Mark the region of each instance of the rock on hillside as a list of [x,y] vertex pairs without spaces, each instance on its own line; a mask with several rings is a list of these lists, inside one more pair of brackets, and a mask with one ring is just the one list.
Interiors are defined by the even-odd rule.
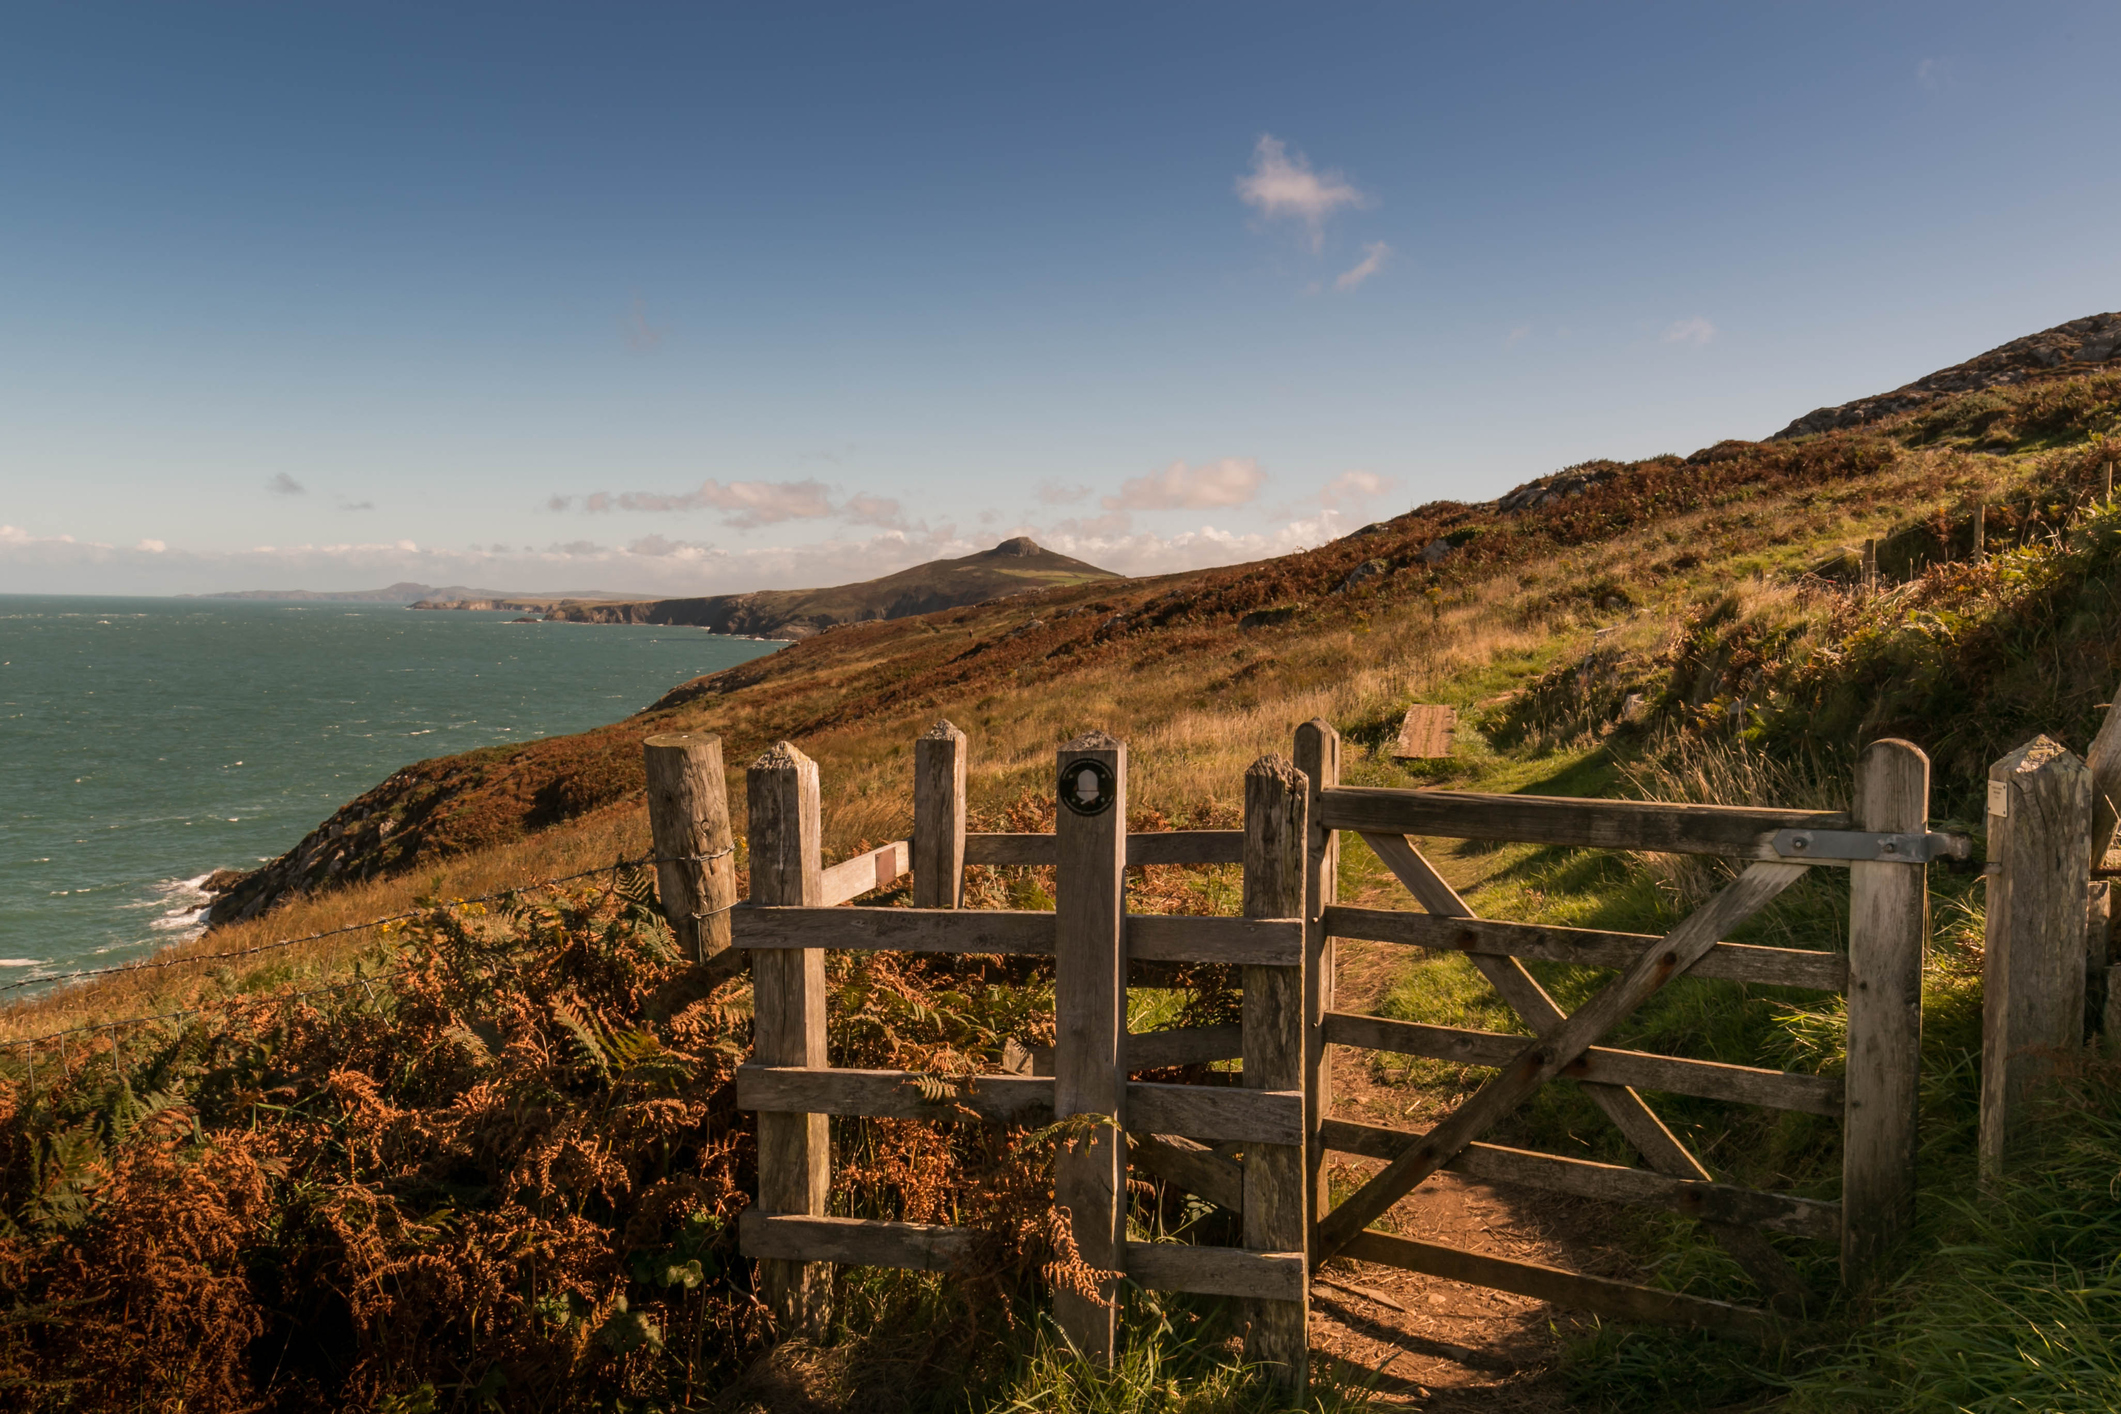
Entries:
[[1769,440],[1781,440],[1859,426],[1918,408],[1941,397],[2052,376],[2078,374],[2121,356],[2121,311],[2083,317],[2010,342],[1964,362],[1936,372],[1894,391],[1815,411],[1798,418]]
[[718,633],[787,639],[805,638],[842,624],[897,619],[960,607],[1020,592],[1117,577],[1109,571],[1047,550],[1028,537],[1016,537],[978,554],[952,560],[933,561],[874,580],[824,589],[759,591],[721,596],[594,605],[568,604],[548,612],[548,619],[573,622],[659,624],[702,627]]

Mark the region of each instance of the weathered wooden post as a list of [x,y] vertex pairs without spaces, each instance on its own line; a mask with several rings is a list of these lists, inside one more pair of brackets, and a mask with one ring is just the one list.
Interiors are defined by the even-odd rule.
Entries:
[[2089,878],[2093,777],[2083,761],[2043,734],[1995,763],[1989,773],[1987,811],[1990,869],[1985,941],[1983,1039],[1979,1149],[1980,1168],[1985,1179],[2000,1175],[2008,1143],[2022,1127],[2026,1102],[2051,1063],[2040,1051],[2075,1048],[2081,1043],[2084,1011],[2086,906]]
[[[1122,1271],[1124,1230],[1124,1082],[1120,1049],[1125,1028],[1125,887],[1127,756],[1125,745],[1102,732],[1092,730],[1058,751],[1054,1109],[1057,1118],[1096,1116],[1101,1121],[1062,1146],[1056,1162],[1055,1203],[1068,1212],[1075,1245],[1086,1264],[1103,1272]],[[1104,1280],[1095,1297],[1061,1288],[1054,1296],[1055,1318],[1070,1341],[1092,1362],[1109,1366],[1116,1356],[1116,1281]]]
[[2085,763],[2092,776],[2093,811],[2088,848],[2089,866],[2098,870],[2115,845],[2117,828],[2121,828],[2121,689],[2117,689],[2115,703],[2109,705],[2105,716],[2087,752]]
[[[1880,1261],[1910,1229],[1914,1211],[1921,1028],[1921,979],[1928,924],[1927,865],[1883,861],[1852,863],[1841,1259],[1844,1283],[1861,1288],[1876,1278]],[[1907,741],[1888,738],[1871,743],[1859,757],[1855,783],[1855,824],[1864,831],[1922,836],[1928,828],[1929,762],[1925,753]]]
[[1876,594],[1878,579],[1877,552],[1877,539],[1869,538],[1864,541],[1862,560],[1862,586],[1866,595]]
[[[823,901],[817,764],[784,740],[757,759],[747,771],[750,851],[750,901],[756,905],[817,906]],[[754,1059],[763,1066],[826,1067],[826,978],[822,949],[760,949],[752,954],[754,993]],[[824,1114],[760,1112],[757,1117],[759,1206],[766,1215],[825,1215],[829,1187],[829,1125]],[[762,1258],[759,1266],[768,1304],[785,1334],[822,1335],[829,1312],[830,1264]]]
[[[1338,834],[1323,825],[1322,792],[1340,784],[1339,733],[1321,718],[1298,726],[1294,746],[1295,766],[1306,778],[1306,846],[1303,917],[1305,921],[1305,1049],[1303,1082],[1307,1131],[1306,1182],[1314,1222],[1328,1212],[1330,1201],[1322,1127],[1332,1105],[1332,1077],[1322,1030],[1325,1013],[1333,1008],[1336,972],[1334,943],[1325,928],[1324,909],[1337,900]],[[1308,1232],[1304,1250],[1314,1251]]]
[[911,845],[914,907],[955,909],[961,905],[966,827],[966,735],[947,720],[940,720],[914,744],[914,827]]
[[[1281,757],[1265,757],[1253,764],[1246,773],[1243,908],[1246,918],[1304,918],[1309,783],[1303,773]],[[1302,1089],[1306,1069],[1306,969],[1297,967],[1245,965],[1241,972],[1243,1086],[1254,1090],[1289,1091]],[[1247,1144],[1244,1157],[1243,1243],[1250,1251],[1303,1252],[1309,1243],[1310,1211],[1305,1199],[1307,1160],[1306,1145]],[[1248,1298],[1247,1359],[1271,1367],[1276,1383],[1301,1392],[1308,1380],[1307,1283],[1304,1297],[1294,1301]]]
[[1985,500],[1977,502],[1974,512],[1972,531],[1972,562],[1978,565],[1984,563],[1986,558],[1985,541],[1985,517],[1986,507]]
[[680,947],[699,964],[730,947],[729,909],[736,903],[736,872],[720,737],[709,734],[667,734],[648,738],[643,746],[648,805],[661,906]]

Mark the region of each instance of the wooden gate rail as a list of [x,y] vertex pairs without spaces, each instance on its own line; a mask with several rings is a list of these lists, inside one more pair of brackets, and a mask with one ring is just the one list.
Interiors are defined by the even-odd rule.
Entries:
[[[1427,912],[1345,907],[1325,900],[1313,928],[1331,935],[1464,952],[1535,1034],[1513,1035],[1350,1015],[1331,1009],[1331,974],[1321,978],[1316,1051],[1334,1043],[1451,1060],[1498,1071],[1466,1102],[1425,1134],[1332,1119],[1323,1054],[1314,1059],[1314,1165],[1330,1150],[1386,1159],[1387,1166],[1315,1227],[1313,1262],[1341,1253],[1640,1319],[1676,1320],[1734,1333],[1760,1331],[1763,1313],[1370,1232],[1367,1226],[1437,1168],[1586,1196],[1656,1206],[1703,1220],[1780,1305],[1802,1296],[1790,1267],[1761,1237],[1768,1230],[1841,1242],[1845,1279],[1866,1280],[1911,1209],[1920,961],[1926,918],[1922,863],[1936,853],[1963,853],[1964,840],[1926,833],[1927,759],[1905,742],[1876,742],[1860,762],[1853,813],[1348,788],[1319,772],[1313,872],[1336,830],[1356,830]],[[1479,920],[1413,845],[1411,835],[1713,855],[1758,862],[1665,937]],[[1597,1046],[1596,1039],[1680,974],[1849,994],[1850,1062],[1847,1081]],[[1846,1131],[1842,1205],[1718,1184],[1640,1099],[1637,1087],[1841,1117]],[[1650,1166],[1646,1169],[1591,1163],[1481,1142],[1480,1135],[1536,1090],[1559,1076],[1579,1080]],[[1719,939],[1815,865],[1850,867],[1853,884],[1850,956],[1726,943]],[[1530,957],[1616,970],[1621,976],[1574,1014],[1564,1014],[1518,959]],[[1201,1168],[1202,1156],[1177,1155],[1173,1161]]]
[[[1306,1375],[1307,1274],[1303,1065],[1305,780],[1284,762],[1262,761],[1246,776],[1246,830],[1126,835],[1125,746],[1095,732],[1064,747],[1056,761],[1065,788],[1080,769],[1091,795],[1066,804],[1053,835],[980,837],[964,831],[964,736],[942,723],[915,746],[915,833],[825,870],[819,866],[817,767],[787,742],[776,744],[750,771],[753,900],[729,912],[733,944],[749,953],[755,974],[755,1056],[737,1072],[738,1106],[759,1114],[759,1200],[739,1218],[739,1250],[758,1261],[768,1301],[789,1330],[818,1331],[833,1262],[945,1271],[970,1262],[987,1235],[954,1226],[828,1216],[828,1115],[1025,1124],[1056,1113],[1105,1119],[1057,1155],[1055,1187],[1084,1261],[1146,1287],[1244,1298],[1250,1355],[1299,1385]],[[824,954],[833,949],[1055,957],[1056,1046],[1028,1060],[1048,1073],[959,1076],[830,1067],[825,1054]],[[1124,1129],[1149,1144],[1161,1133],[1243,1147],[1248,1173],[1241,1187],[1242,1248],[1127,1241]],[[1125,979],[1129,962],[1207,962],[1243,967],[1243,1024],[1134,1035],[1125,1030]],[[1243,862],[1246,917],[1127,915],[1121,870],[1142,864]],[[1055,913],[960,910],[965,863],[1049,863],[1058,867]],[[1113,1292],[1107,1282],[1099,1301],[1056,1290],[1055,1315],[1077,1347],[1097,1360],[1114,1358]],[[1129,1072],[1226,1057],[1243,1060],[1242,1085],[1175,1085],[1130,1079]],[[916,908],[838,907],[900,877],[912,867]]]

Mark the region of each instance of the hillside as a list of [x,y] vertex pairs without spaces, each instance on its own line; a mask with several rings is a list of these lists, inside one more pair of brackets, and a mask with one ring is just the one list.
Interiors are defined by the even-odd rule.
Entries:
[[1016,537],[985,551],[958,559],[933,561],[869,581],[822,589],[770,590],[718,596],[593,605],[565,604],[546,612],[549,619],[573,622],[698,626],[717,633],[788,639],[804,638],[843,624],[900,619],[1036,589],[1117,578],[1108,571],[1043,548],[1027,537]]
[[[2100,494],[2121,412],[2121,368],[2090,366],[1945,394],[1847,428],[1631,461],[1585,461],[1483,504],[1432,503],[1300,555],[1155,579],[1084,579],[905,618],[852,623],[673,690],[637,715],[594,731],[416,763],[366,793],[225,899],[215,930],[139,971],[0,1011],[0,1039],[80,1027],[33,1104],[0,1109],[1,1238],[0,1387],[68,1388],[71,1408],[120,1408],[139,1368],[167,1371],[159,1404],[192,1408],[646,1407],[693,1410],[1265,1410],[1230,1367],[1230,1309],[1174,1299],[1129,1304],[1130,1384],[1094,1385],[1046,1339],[1036,1272],[1059,1257],[1037,1234],[1055,1132],[835,1119],[831,1212],[923,1222],[947,1213],[1002,1236],[1004,1262],[974,1282],[850,1270],[831,1338],[776,1346],[730,1234],[757,1180],[732,1076],[751,1039],[743,980],[668,1015],[676,958],[640,872],[608,866],[646,845],[640,739],[673,729],[721,734],[745,871],[743,764],[783,737],[819,761],[826,861],[908,832],[912,740],[939,715],[968,732],[974,829],[1051,829],[1053,746],[1094,725],[1130,743],[1130,829],[1234,825],[1244,768],[1315,716],[1341,730],[1345,783],[1846,808],[1853,748],[1881,734],[1911,737],[1935,762],[1934,820],[1980,821],[1987,763],[2041,730],[2082,751],[2121,672],[2121,510]],[[1313,1342],[1337,1360],[1310,1408],[1367,1409],[1365,1390],[1450,1411],[2092,1409],[2121,1404],[2111,1332],[2121,1260],[2121,1071],[2088,1056],[2024,1171],[1968,1205],[1981,1018],[1982,876],[1934,868],[1924,1006],[1923,1221],[1900,1284],[1859,1304],[1835,1297],[1832,1248],[1779,1240],[1821,1304],[1794,1340],[1765,1352],[1611,1323],[1363,1265],[1314,1291]],[[852,952],[830,962],[830,1064],[943,1072],[1051,1039],[1050,969]],[[1689,1221],[1499,1186],[1400,1217],[1480,1249],[1747,1302],[1754,1288]],[[1716,882],[1668,857],[1472,844],[1435,846],[1434,862],[1480,917],[1659,934]],[[1844,1063],[1838,998],[1685,978],[1613,1043],[1830,1076]],[[1657,1113],[1730,1182],[1827,1199],[1839,1191],[1839,1134],[1831,1123],[1658,1093]],[[1336,1008],[1426,1025],[1512,1029],[1466,956],[1342,941]],[[1480,1068],[1346,1053],[1333,1063],[1336,1113],[1418,1128],[1458,1102]],[[1573,1089],[1514,1114],[1497,1141],[1626,1164],[1633,1153]],[[1833,950],[1848,906],[1846,877],[1813,877],[1744,940]],[[1130,912],[1230,912],[1240,895],[1233,868],[1170,866],[1129,879]],[[1230,978],[1131,990],[1134,1028],[1229,1023]],[[1402,764],[1390,752],[1400,714],[1419,701],[1460,709],[1450,757]],[[974,869],[966,899],[979,908],[1051,908],[1049,873]],[[1340,901],[1406,908],[1377,858],[1343,837]],[[1532,962],[1564,1011],[1582,1004],[1605,973]],[[1850,573],[1863,542],[1879,544],[1875,591]],[[1144,1195],[1138,1220],[1196,1222]],[[479,899],[593,869],[589,881]],[[305,934],[302,951],[247,954]]]

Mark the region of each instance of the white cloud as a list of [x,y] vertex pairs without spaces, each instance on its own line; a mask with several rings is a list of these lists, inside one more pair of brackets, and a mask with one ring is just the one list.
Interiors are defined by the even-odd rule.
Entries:
[[1718,331],[1708,318],[1697,316],[1674,322],[1663,331],[1661,338],[1663,342],[1681,344],[1706,345],[1716,337]]
[[1238,179],[1235,188],[1243,202],[1256,208],[1267,219],[1289,218],[1301,222],[1306,229],[1309,245],[1314,252],[1322,248],[1324,222],[1341,208],[1362,208],[1372,201],[1337,171],[1316,172],[1301,152],[1290,156],[1284,143],[1270,135],[1261,135],[1255,147],[1252,170]]
[[[692,491],[680,493],[629,492],[594,492],[579,498],[582,512],[599,515],[617,510],[645,513],[680,513],[707,510],[723,512],[723,525],[743,530],[795,521],[836,518],[847,524],[902,530],[907,524],[899,501],[861,491],[839,500],[828,485],[815,479],[776,482],[754,481],[721,482],[711,478]],[[566,511],[577,502],[574,496],[554,494],[545,502],[548,511]]]
[[167,551],[167,543],[159,539],[143,538],[138,542],[134,548],[139,551],[154,554],[160,554]]
[[283,471],[275,474],[266,484],[266,489],[273,494],[284,495],[299,495],[306,494],[306,488],[285,472]]
[[1248,458],[1226,458],[1189,467],[1184,461],[1174,461],[1160,471],[1126,481],[1117,495],[1101,498],[1107,510],[1153,510],[1226,508],[1245,504],[1255,499],[1266,477],[1256,460]]
[[1957,76],[1957,63],[1949,58],[1928,57],[1921,59],[1916,67],[1917,83],[1926,90],[1937,91],[1949,87]]
[[1354,528],[1340,512],[1328,509],[1313,517],[1296,518],[1269,532],[1239,533],[1208,525],[1170,536],[1132,532],[1124,527],[1106,530],[1098,523],[1116,519],[1102,516],[1097,522],[1064,522],[1049,526],[1021,525],[1010,533],[1030,534],[1048,548],[1127,575],[1147,575],[1218,566],[1283,555],[1325,543]]
[[1361,503],[1389,491],[1395,483],[1393,479],[1365,470],[1358,469],[1345,472],[1328,484],[1321,493],[1321,502],[1327,506]]
[[338,510],[354,512],[375,510],[375,506],[372,500],[365,500],[358,502],[340,503]]
[[1381,269],[1390,253],[1390,248],[1384,241],[1365,243],[1364,248],[1364,258],[1354,266],[1336,277],[1334,284],[1335,289],[1343,292],[1355,289]]

